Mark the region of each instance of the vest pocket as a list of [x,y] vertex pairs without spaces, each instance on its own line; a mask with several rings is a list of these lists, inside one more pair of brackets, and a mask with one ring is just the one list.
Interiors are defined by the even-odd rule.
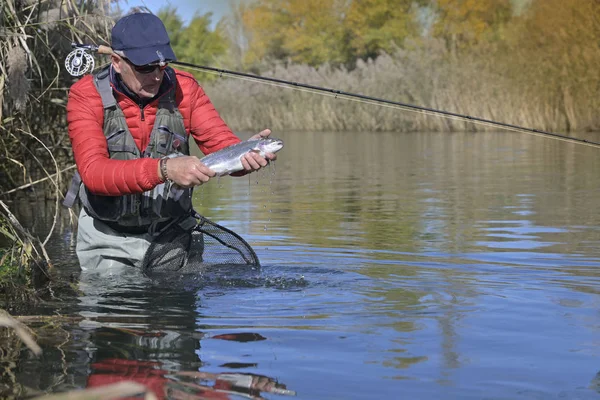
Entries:
[[144,193],[144,204],[148,204],[148,209],[151,203],[151,211],[154,217],[166,217],[164,216],[176,217],[188,214],[191,209],[191,189],[184,189],[170,181],[158,185],[152,190]]
[[187,147],[188,139],[187,135],[181,135],[173,131],[168,127],[164,125],[159,125],[157,132],[158,135],[157,140],[157,152],[162,156],[173,153],[187,153]]
[[107,136],[107,145],[109,153],[113,159],[128,159],[131,157],[120,156],[119,153],[128,153],[137,154],[137,149],[134,142],[133,146],[128,139],[126,129],[119,129]]
[[192,189],[188,188],[184,189],[175,184],[171,183],[168,186],[168,192],[166,200],[164,207],[164,211],[170,215],[180,216],[185,214],[189,214],[192,207],[191,197],[192,193]]
[[86,192],[79,194],[88,213],[94,217],[107,221],[115,222],[124,218],[137,215],[140,205],[140,195],[108,196],[97,195],[90,192],[82,185],[82,189]]

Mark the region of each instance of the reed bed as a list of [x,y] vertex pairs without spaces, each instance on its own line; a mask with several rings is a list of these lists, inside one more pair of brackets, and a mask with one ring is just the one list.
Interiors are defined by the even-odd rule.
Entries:
[[[454,59],[441,41],[432,40],[418,46],[407,46],[391,55],[383,54],[374,60],[359,61],[355,69],[333,68],[327,65],[315,68],[304,65],[276,64],[265,70],[261,75],[349,92],[531,128],[554,131],[583,130],[596,130],[600,128],[600,119],[594,111],[599,106],[592,96],[573,96],[569,99],[564,94],[581,92],[575,85],[565,89],[566,82],[545,82],[542,75],[538,81],[527,81],[525,77],[505,72],[493,62],[493,56],[473,54]],[[232,128],[239,131],[255,131],[267,126],[276,130],[299,131],[383,131],[406,132],[431,131],[478,131],[492,128],[468,122],[354,101],[251,81],[225,77],[213,82],[208,82],[205,88],[218,110]],[[600,84],[598,77],[594,85]]]
[[0,146],[2,150],[0,169],[0,193],[45,177],[49,178],[49,192],[39,191],[36,196],[57,197],[56,188],[61,186],[61,175],[49,177],[58,171],[56,162],[63,164],[71,158],[66,130],[65,109],[68,87],[74,81],[64,70],[64,58],[71,49],[71,42],[78,41],[101,43],[107,37],[112,23],[109,14],[109,0],[5,0],[0,2],[1,12],[0,16],[3,39],[0,44]]
[[[51,264],[44,248],[56,225],[60,200],[72,171],[65,171],[64,166],[73,163],[66,127],[65,110],[68,88],[74,81],[64,69],[64,58],[71,49],[71,42],[104,43],[112,25],[110,13],[110,0],[2,0],[0,4],[0,33],[4,39],[0,43],[0,200],[0,237],[7,240],[8,244],[0,246],[0,293],[5,301],[29,302],[35,295],[27,290],[38,287],[48,280],[48,269]],[[10,209],[26,199],[11,203],[16,195],[25,194],[34,201],[52,198],[55,203],[54,222],[47,236],[41,240],[31,235],[21,224]],[[42,181],[45,185],[34,185]]]

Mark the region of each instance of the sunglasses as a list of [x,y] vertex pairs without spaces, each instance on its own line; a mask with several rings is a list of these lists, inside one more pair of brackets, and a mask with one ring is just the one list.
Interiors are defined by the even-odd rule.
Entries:
[[149,74],[153,72],[158,68],[161,72],[165,70],[167,68],[168,64],[161,65],[157,63],[149,64],[140,66],[134,65],[131,61],[124,57],[121,58],[126,61],[135,71],[141,74]]

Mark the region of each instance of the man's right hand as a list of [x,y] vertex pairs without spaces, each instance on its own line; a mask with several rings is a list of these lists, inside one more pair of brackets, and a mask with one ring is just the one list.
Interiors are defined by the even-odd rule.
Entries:
[[[215,176],[215,172],[200,162],[199,158],[195,156],[181,156],[167,159],[166,166],[168,179],[172,181],[182,188],[188,188],[201,185],[209,181],[211,178]],[[160,165],[159,168],[159,173],[162,177],[160,173]]]

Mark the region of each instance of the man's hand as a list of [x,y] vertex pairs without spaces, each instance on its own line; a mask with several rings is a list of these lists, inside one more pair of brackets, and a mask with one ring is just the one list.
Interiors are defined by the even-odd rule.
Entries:
[[[276,154],[268,153],[263,157],[258,154],[259,153],[251,152],[244,155],[241,160],[244,169],[247,173],[259,170],[259,169],[268,165],[269,161],[272,161],[276,159]],[[264,138],[268,137],[271,133],[271,129],[266,129],[251,137],[250,140]]]
[[183,188],[188,188],[201,185],[209,181],[209,179],[215,176],[215,172],[200,162],[199,158],[194,156],[183,156],[179,157],[169,158],[166,165],[167,169],[167,178]]

